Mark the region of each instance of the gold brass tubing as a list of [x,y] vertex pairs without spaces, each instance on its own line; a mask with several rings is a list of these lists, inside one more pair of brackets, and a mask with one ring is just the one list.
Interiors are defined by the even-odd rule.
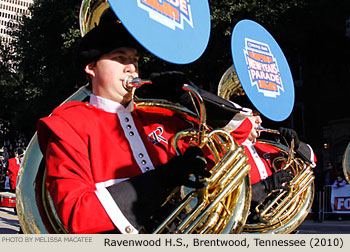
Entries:
[[276,229],[275,233],[284,233],[293,231],[294,229],[300,225],[307,215],[309,210],[311,207],[312,203],[312,199],[314,195],[314,188],[312,183],[312,181],[308,187],[307,186],[306,192],[301,195],[302,197],[302,204],[298,204],[298,208],[295,216],[291,217],[291,221],[290,221],[283,226]]
[[191,93],[197,100],[199,107],[200,111],[199,109],[200,116],[199,114],[199,128],[198,135],[199,143],[201,146],[202,141],[205,136],[207,126],[206,125],[207,119],[207,115],[206,110],[203,99],[196,89],[190,85],[186,84],[184,84],[182,89]]
[[281,215],[285,210],[296,198],[296,197],[300,196],[300,195],[313,180],[313,175],[311,173],[301,182],[303,182],[302,187],[298,189],[297,193],[291,198],[285,206],[286,207],[281,208],[280,213]]
[[[220,208],[221,212],[220,210],[222,216],[228,216],[232,215],[232,211],[227,211],[227,208],[231,208],[231,203],[233,200],[232,193],[226,196],[228,197],[225,198],[225,202],[221,201],[218,208]],[[226,224],[225,220],[228,218],[219,218],[215,224],[210,226],[212,227],[211,228],[210,233],[217,233],[217,230],[223,229],[221,228]]]
[[[210,132],[207,137],[208,143],[215,155],[216,160],[218,160],[221,158],[219,154],[220,153],[227,153],[230,151],[234,150],[236,147],[236,145],[231,135],[227,132],[226,131],[217,129]],[[217,151],[218,148],[220,148],[220,152]],[[221,138],[225,138],[226,141],[222,141],[224,140]],[[215,144],[214,140],[215,140],[217,144]],[[228,144],[229,142],[229,146],[225,146]]]
[[216,160],[220,160],[220,155],[217,149],[217,147],[214,143],[212,139],[208,139],[208,141],[207,145],[213,155],[215,160],[218,161]]
[[219,181],[217,183],[217,187],[216,185],[215,189],[209,196],[211,199],[215,197],[217,193],[221,191],[229,182],[233,178],[235,178],[242,168],[240,170],[239,168],[245,164],[248,158],[245,156],[242,157],[242,158],[237,161],[235,165],[231,166],[231,168],[228,172],[227,170],[227,175],[221,177]]
[[[281,207],[283,207],[286,202],[288,207],[289,206],[294,198],[296,198],[290,195],[283,200],[278,205],[274,210],[277,214],[278,211],[280,213],[275,215],[277,216],[276,218],[280,216],[283,212],[281,209],[285,209]],[[285,192],[281,193],[261,212],[261,216],[259,216],[263,219],[265,218],[266,214],[270,209],[281,197],[285,195],[286,192],[284,191]],[[306,171],[305,170],[303,174],[299,174],[298,179],[295,181],[292,182],[299,186],[302,185],[302,187],[305,183],[305,180],[308,184],[313,180],[309,181],[308,180],[312,174],[310,174],[303,179],[303,176],[301,175],[305,174]],[[300,189],[297,190],[296,195],[300,194]]]
[[298,194],[294,195],[292,199],[288,201],[288,203],[284,205],[284,207],[278,212],[279,213],[275,215],[274,218],[271,219],[271,222],[273,222],[278,218],[279,218],[280,214],[281,216],[282,214],[289,206],[289,205],[295,201],[297,197],[298,197],[305,191],[307,187],[313,180],[313,178],[309,180],[307,184],[306,184],[299,190]]
[[215,210],[215,211],[209,213],[209,215],[205,223],[205,225],[203,225],[204,229],[200,229],[199,233],[201,234],[210,232],[211,229],[216,225],[218,225],[218,221],[220,220],[220,213],[222,209],[222,206],[218,206]]
[[265,207],[264,208],[261,212],[260,215],[260,220],[262,221],[266,220],[264,219],[266,215],[266,214],[278,200],[280,200],[282,196],[284,196],[286,192],[285,191],[281,193],[272,201],[272,202]]
[[[240,147],[238,148],[232,152],[232,151],[226,155],[225,156],[214,168],[212,171],[212,175],[207,181],[210,186],[212,186],[216,184],[222,177],[225,173],[226,171],[222,169],[222,166],[227,162],[231,164],[237,159],[238,155],[240,155],[242,151],[242,148]],[[229,160],[230,162],[227,161]]]
[[[221,130],[215,130],[204,136],[194,144],[198,145],[200,141],[200,147],[207,146],[213,154],[216,159],[222,161],[217,161],[217,163],[211,171],[212,175],[208,180],[207,178],[208,185],[207,190],[212,189],[222,197],[225,196],[216,189],[222,187],[223,183],[227,183],[228,179],[233,176],[238,172],[239,165],[243,165],[246,161],[246,156],[244,154],[244,148],[237,146],[232,137],[228,132]],[[178,226],[175,232],[178,233],[182,233],[193,232],[199,224],[202,224],[203,228],[202,230],[196,230],[196,232],[211,232],[212,228],[210,223],[214,221],[213,216],[209,216],[205,223],[200,222],[206,217],[211,213],[207,213],[208,209],[208,203],[211,207],[209,211],[213,211],[214,206],[219,208],[214,210],[224,213],[224,215],[220,218],[226,218],[227,212],[218,211],[223,206],[218,206],[214,204],[210,204],[210,200],[214,199],[206,197],[206,199],[198,205],[192,211]],[[198,140],[198,132],[193,130],[186,130],[176,134],[173,140],[173,145],[177,153],[180,153],[177,144],[182,137],[192,137]],[[218,187],[213,181],[219,182],[223,181]],[[230,193],[233,189],[229,188],[232,184],[232,183],[228,185],[228,190]],[[169,218],[171,222],[176,214],[176,213]],[[245,157],[239,162],[236,160],[242,157]],[[225,153],[226,152],[222,158],[220,153]],[[250,172],[248,168],[248,172],[244,173],[247,175]],[[198,218],[199,214],[203,218]],[[238,165],[233,165],[234,163],[238,163]],[[157,231],[164,229],[157,229]],[[225,146],[221,145],[225,144]]]
[[173,145],[177,154],[177,155],[181,155],[182,154],[180,150],[180,149],[177,144],[179,141],[179,139],[185,136],[197,137],[195,136],[197,136],[197,132],[196,132],[192,130],[183,130],[185,131],[181,131],[177,133],[174,137],[172,141],[172,145]]
[[303,175],[300,180],[299,185],[300,187],[300,185],[303,186],[306,182],[307,184],[311,176],[313,176],[313,173],[309,170],[306,170],[303,174]]
[[282,223],[284,225],[280,225],[280,222],[272,226],[271,223],[268,225],[261,223],[251,224],[247,224],[244,228],[244,232],[255,233],[263,233],[284,234],[289,233],[300,225],[307,215],[310,208],[311,208],[313,195],[314,195],[314,189],[311,184],[307,189],[307,190],[302,196],[302,204],[298,203],[298,207],[295,211],[295,214],[288,216],[288,220],[283,220]]
[[192,232],[200,222],[201,221],[207,216],[206,212],[211,212],[214,207],[225,197],[230,193],[237,187],[239,182],[241,181],[243,177],[248,175],[250,167],[249,164],[242,169],[241,170],[237,175],[225,188],[211,203],[212,204],[208,205],[201,215],[197,218],[195,222],[194,222],[189,226],[185,232],[186,233]]
[[[227,174],[223,173],[227,170],[227,166],[231,167],[232,165],[232,161],[235,161],[236,155],[231,155],[233,154],[229,153],[224,156],[226,157],[222,159],[223,161],[215,167],[212,171],[212,176],[219,176],[223,177],[223,175],[224,175],[229,178],[231,177],[233,172],[230,173],[232,174]],[[219,206],[217,210],[216,208],[215,214],[210,214],[207,221],[206,222],[203,226],[204,226],[205,230],[209,230],[212,228],[212,224],[218,220],[214,218],[217,213],[222,211],[219,209],[223,206]],[[194,220],[193,216],[197,214],[202,209],[198,209],[198,210],[181,223],[178,228],[180,230],[187,225],[188,225],[188,222]],[[237,168],[233,167],[232,168],[231,170],[235,170]],[[222,162],[224,162],[225,166],[223,168]],[[202,230],[200,233],[205,232],[207,232]],[[208,183],[209,184],[208,188],[210,188],[210,184]],[[207,138],[211,139],[211,136]]]
[[219,183],[218,188],[223,187],[225,186],[230,179],[230,178],[235,177],[237,172],[238,172],[239,168],[239,167],[243,166],[243,164],[247,162],[248,158],[247,156],[242,156],[233,167],[230,171],[228,171],[227,175],[222,177],[221,181]]
[[186,229],[184,233],[189,233],[195,229],[196,227],[205,216],[206,218],[207,212],[208,212],[212,211],[210,210],[215,207],[224,197],[235,189],[243,178],[248,175],[250,167],[251,166],[245,166],[243,170],[242,168],[239,172],[225,188],[220,193],[211,204],[207,206],[202,214]]
[[261,132],[265,132],[274,134],[278,134],[279,136],[280,132],[278,130],[265,128],[263,127],[259,127],[258,126],[257,131]]
[[195,198],[197,193],[193,191],[187,195],[184,201],[184,202],[177,207],[162,223],[162,224],[158,226],[156,230],[154,230],[153,234],[160,233],[161,233],[167,225],[169,223],[186,207],[189,203],[189,202]]
[[177,228],[175,232],[178,233],[187,233],[184,230],[188,224],[192,221],[196,220],[199,217],[197,217],[200,212],[201,211],[206,207],[207,203],[207,201],[202,201],[200,205],[196,207],[196,209],[181,222]]

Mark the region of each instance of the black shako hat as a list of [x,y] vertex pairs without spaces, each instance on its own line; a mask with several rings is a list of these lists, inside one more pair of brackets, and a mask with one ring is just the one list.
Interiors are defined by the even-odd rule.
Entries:
[[141,50],[142,47],[136,40],[127,30],[124,26],[116,16],[110,8],[102,16],[99,25],[90,30],[81,40],[73,57],[73,61],[76,68],[83,70],[87,64],[88,64],[99,59],[102,55],[120,47],[131,47],[136,49]]

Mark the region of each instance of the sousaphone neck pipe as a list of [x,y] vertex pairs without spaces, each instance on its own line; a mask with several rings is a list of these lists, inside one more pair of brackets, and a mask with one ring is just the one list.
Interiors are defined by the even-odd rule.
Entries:
[[138,78],[139,77],[135,78],[133,76],[129,75],[124,79],[123,83],[123,87],[126,89],[130,90],[134,88],[138,88],[145,84],[152,84],[152,81],[150,80]]
[[257,128],[257,131],[261,132],[265,132],[269,133],[278,134],[279,136],[280,132],[278,130],[266,128],[260,126],[260,127]]

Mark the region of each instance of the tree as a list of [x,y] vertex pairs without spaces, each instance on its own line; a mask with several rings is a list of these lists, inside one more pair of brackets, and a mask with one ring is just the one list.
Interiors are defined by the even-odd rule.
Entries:
[[12,127],[17,130],[24,132],[29,136],[33,134],[35,130],[36,122],[38,118],[49,114],[55,106],[56,106],[75,89],[77,84],[83,78],[73,71],[71,50],[80,36],[77,16],[78,16],[81,0],[36,0],[30,9],[31,13],[31,17],[24,17],[19,30],[13,32],[14,39],[11,45],[15,49],[12,53],[7,50],[2,50],[11,63],[16,72],[7,71],[7,75],[1,80],[6,86],[5,90],[7,94],[4,98],[6,109],[2,111],[1,117],[8,118],[12,123]]

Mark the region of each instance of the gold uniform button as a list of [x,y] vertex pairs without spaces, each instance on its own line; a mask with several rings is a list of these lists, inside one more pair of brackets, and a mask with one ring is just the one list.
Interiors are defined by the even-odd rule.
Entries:
[[132,228],[129,226],[128,225],[125,229],[125,230],[127,233],[131,233],[132,232]]

